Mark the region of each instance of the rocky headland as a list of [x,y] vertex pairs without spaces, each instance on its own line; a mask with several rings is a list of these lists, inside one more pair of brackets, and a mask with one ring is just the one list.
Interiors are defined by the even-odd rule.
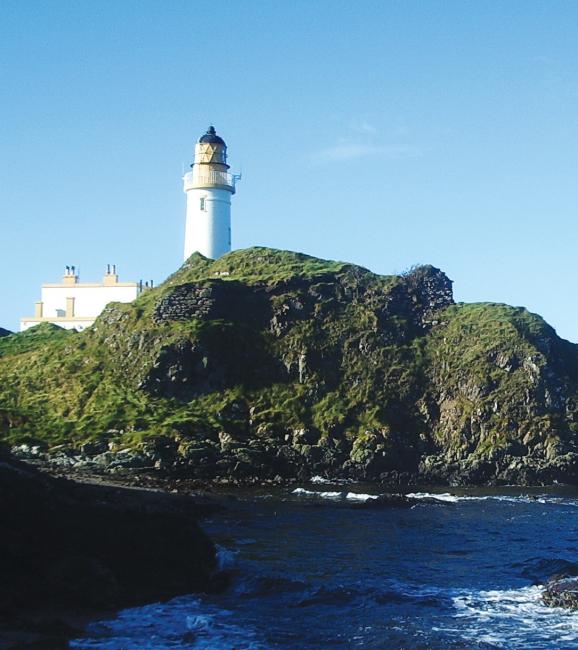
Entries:
[[92,328],[78,334],[47,325],[0,339],[0,433],[19,455],[74,471],[147,474],[204,482],[279,482],[306,479],[314,475],[375,481],[395,485],[416,483],[468,485],[578,483],[578,347],[562,339],[540,316],[501,303],[454,304],[451,282],[440,269],[421,265],[400,276],[380,276],[360,267],[272,249],[254,248],[230,253],[215,262],[194,254],[172,277],[131,304],[109,304]]

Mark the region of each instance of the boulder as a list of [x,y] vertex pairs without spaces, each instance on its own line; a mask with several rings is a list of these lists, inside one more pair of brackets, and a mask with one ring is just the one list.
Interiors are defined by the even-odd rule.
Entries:
[[546,605],[553,607],[560,607],[574,610],[578,610],[578,577],[553,576],[546,584],[541,598]]
[[1,621],[20,621],[25,630],[44,612],[50,610],[52,617],[63,612],[89,613],[95,610],[111,610],[192,592],[212,590],[213,575],[217,568],[215,547],[198,526],[199,507],[190,497],[153,491],[80,484],[48,476],[0,451],[0,519],[3,525],[0,540],[0,648],[4,629]]

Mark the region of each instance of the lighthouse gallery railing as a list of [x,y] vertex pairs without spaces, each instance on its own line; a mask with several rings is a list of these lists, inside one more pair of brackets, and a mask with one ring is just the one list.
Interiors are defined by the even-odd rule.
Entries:
[[236,176],[228,172],[215,170],[200,172],[192,171],[185,174],[184,179],[185,189],[209,187],[219,187],[235,188]]

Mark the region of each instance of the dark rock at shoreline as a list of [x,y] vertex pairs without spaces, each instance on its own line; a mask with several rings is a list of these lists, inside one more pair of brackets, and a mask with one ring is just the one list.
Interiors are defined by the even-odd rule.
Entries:
[[349,506],[356,509],[407,508],[411,507],[416,504],[417,500],[405,496],[401,494],[383,494],[375,498],[368,499],[359,503],[353,503]]
[[544,603],[549,606],[554,607],[560,607],[574,610],[578,610],[578,578],[565,576],[553,576],[545,585],[542,597]]
[[262,444],[247,447],[233,444],[228,448],[222,444],[220,449],[209,446],[189,448],[184,454],[157,454],[151,446],[141,451],[126,449],[94,454],[71,447],[64,446],[54,450],[44,450],[37,446],[23,445],[13,446],[12,451],[15,456],[61,475],[116,477],[134,485],[166,484],[181,481],[194,488],[210,485],[231,485],[288,484],[307,481],[318,475],[331,479],[375,482],[390,488],[412,485],[494,486],[518,484],[527,485],[551,485],[559,482],[578,483],[578,454],[571,452],[549,460],[531,457],[513,457],[503,456],[492,459],[454,460],[448,456],[426,457],[417,468],[409,466],[406,471],[395,469],[383,471],[370,452],[364,464],[351,463],[349,456],[316,446],[304,445],[298,446]]
[[80,484],[50,477],[0,452],[0,519],[2,523],[0,543],[0,641],[7,643],[21,637],[22,630],[38,634],[48,645],[34,647],[60,648],[55,639],[67,635],[67,620],[88,615],[95,611],[107,611],[187,593],[212,590],[215,586],[214,576],[217,566],[215,548],[196,522],[201,510],[190,497],[153,491]]

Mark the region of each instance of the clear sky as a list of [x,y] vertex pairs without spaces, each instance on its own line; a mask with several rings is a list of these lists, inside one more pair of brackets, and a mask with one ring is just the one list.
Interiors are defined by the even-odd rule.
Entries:
[[233,247],[264,245],[358,263],[380,273],[400,272],[416,263],[433,263],[453,278],[456,300],[505,302],[538,311],[565,337],[578,342],[578,1],[516,0],[499,1],[433,0],[216,2],[123,0],[71,1],[3,0],[0,6],[0,326],[16,330],[19,317],[32,314],[42,283],[58,281],[66,264],[79,265],[83,281],[97,281],[108,262],[117,264],[122,280],[163,279],[182,262],[185,200],[181,182],[182,169],[190,164],[195,141],[212,122],[228,144],[233,171],[242,169],[243,179],[233,200]]

